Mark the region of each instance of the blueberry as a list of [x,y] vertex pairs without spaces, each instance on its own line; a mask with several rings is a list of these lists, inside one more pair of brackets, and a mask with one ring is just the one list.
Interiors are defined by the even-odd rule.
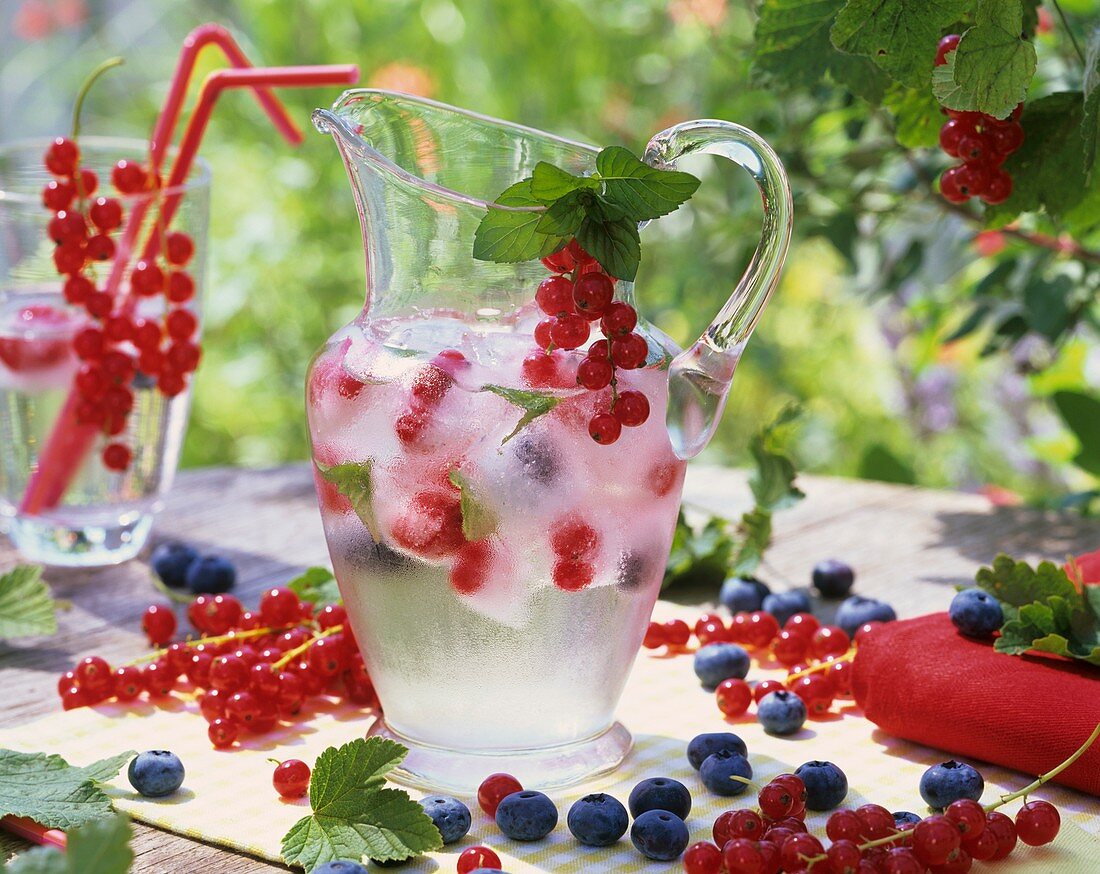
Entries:
[[806,788],[806,808],[815,811],[833,810],[842,803],[848,792],[848,782],[845,774],[837,765],[826,761],[811,761],[802,765],[795,771],[795,775],[801,778]]
[[571,805],[567,818],[567,826],[575,838],[583,845],[597,847],[610,846],[619,840],[626,832],[629,825],[629,817],[626,809],[617,799],[604,793],[588,794]]
[[177,791],[183,783],[185,772],[183,764],[174,753],[163,750],[142,752],[130,762],[128,770],[128,779],[134,789],[140,794],[146,797],[162,797],[170,795]]
[[624,590],[633,590],[638,588],[648,581],[653,579],[654,563],[651,559],[635,552],[627,552],[620,560],[616,584]]
[[956,800],[963,799],[980,800],[984,787],[984,781],[980,773],[968,764],[952,760],[931,767],[925,771],[920,780],[919,790],[922,797],[931,808],[941,810]]
[[812,606],[809,596],[803,591],[784,591],[770,594],[763,599],[762,609],[773,616],[782,627],[791,616],[801,612],[812,612]]
[[922,818],[917,814],[907,811],[896,811],[892,814],[895,822],[895,826],[899,829],[907,825],[915,825],[920,822]]
[[685,850],[689,841],[689,832],[684,821],[673,813],[663,810],[650,810],[637,817],[631,829],[631,840],[637,850],[649,859],[660,861],[671,861],[677,859]]
[[958,630],[965,635],[977,638],[988,638],[1001,627],[1004,621],[1003,611],[997,599],[981,589],[969,588],[957,593],[949,606],[949,617]]
[[549,442],[527,437],[521,437],[515,441],[513,452],[523,474],[528,479],[541,485],[547,485],[560,478],[561,460]]
[[226,558],[215,555],[206,555],[197,559],[192,563],[187,572],[186,583],[189,590],[194,594],[219,594],[227,592],[232,589],[236,581],[236,570],[233,564]]
[[658,777],[643,780],[632,789],[628,799],[628,804],[631,815],[636,819],[645,812],[656,810],[667,811],[676,815],[681,819],[686,819],[691,809],[692,803],[691,794],[685,785],[671,778]]
[[707,757],[700,767],[700,776],[705,786],[714,794],[726,797],[740,795],[748,788],[747,784],[731,777],[736,776],[751,780],[753,772],[750,763],[743,755],[726,750],[721,750]]
[[757,704],[757,720],[767,733],[781,736],[795,733],[801,728],[807,717],[806,707],[801,698],[793,692],[779,690],[768,694]]
[[812,573],[812,584],[822,597],[829,598],[842,598],[846,596],[853,585],[855,576],[852,568],[845,562],[835,559],[826,559],[814,566]]
[[419,802],[438,829],[444,844],[450,844],[460,839],[467,834],[471,826],[471,814],[469,808],[462,802],[450,796],[433,795],[423,798]]
[[722,585],[719,596],[720,602],[733,613],[742,612],[754,612],[760,610],[764,598],[771,593],[770,588],[764,583],[754,577],[730,577]]
[[750,665],[750,656],[740,645],[729,643],[712,643],[699,648],[694,657],[694,671],[705,688],[713,691],[724,679],[735,678],[743,679],[747,675]]
[[735,734],[727,732],[699,734],[688,743],[687,754],[689,762],[695,770],[699,770],[704,760],[712,754],[722,750],[726,750],[747,757],[747,747],[744,741]]
[[357,862],[349,860],[331,860],[311,870],[313,874],[368,874],[367,870],[364,866]]
[[558,812],[553,802],[544,793],[524,790],[507,795],[499,804],[495,816],[496,824],[506,836],[513,840],[522,841],[533,841],[542,839],[554,829],[558,821]]
[[152,569],[163,583],[170,588],[183,588],[187,582],[187,574],[190,567],[199,557],[197,550],[187,544],[176,541],[170,541],[158,545],[153,551],[150,561]]
[[863,624],[870,622],[888,622],[896,620],[896,613],[890,605],[875,599],[858,596],[848,597],[840,606],[836,614],[835,621],[851,638]]

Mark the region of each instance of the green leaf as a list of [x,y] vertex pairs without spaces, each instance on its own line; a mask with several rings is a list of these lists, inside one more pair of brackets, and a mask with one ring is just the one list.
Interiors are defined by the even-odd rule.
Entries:
[[540,161],[535,166],[531,179],[531,196],[541,203],[549,204],[578,189],[585,188],[593,189],[598,187],[598,181],[590,177],[576,176],[563,169],[544,161]]
[[380,529],[373,508],[373,490],[371,468],[372,461],[368,460],[360,462],[347,462],[332,466],[326,466],[315,462],[319,472],[326,481],[332,483],[341,494],[348,499],[357,515],[368,530],[375,542],[381,542]]
[[57,632],[56,610],[58,605],[52,598],[48,586],[42,579],[43,568],[38,565],[19,565],[0,577],[0,639],[51,635]]
[[1079,450],[1073,461],[1079,468],[1100,477],[1100,397],[1072,391],[1058,391],[1053,394],[1052,399],[1066,425],[1078,440]]
[[702,528],[698,530],[689,524],[681,510],[678,518],[671,549],[661,588],[684,584],[692,584],[701,588],[716,589],[727,576],[732,556],[737,545],[732,527],[727,520],[717,517],[711,517]]
[[935,57],[937,45],[944,28],[958,19],[970,5],[964,0],[849,0],[837,15],[831,30],[832,43],[838,50],[869,57],[884,71],[903,84],[917,88],[927,88]]
[[796,474],[795,466],[789,457],[782,452],[770,450],[763,435],[758,435],[751,441],[750,448],[756,467],[750,478],[749,482],[757,507],[770,512],[792,506],[806,495],[794,485]]
[[600,221],[587,217],[582,223],[576,234],[579,244],[597,260],[611,276],[632,282],[636,275],[640,260],[640,239],[636,223],[628,219],[623,219],[616,221]]
[[596,159],[596,169],[604,186],[603,197],[613,204],[620,206],[634,223],[658,218],[675,210],[692,196],[700,185],[700,180],[688,173],[652,167],[640,160],[624,147],[612,146],[601,150]]
[[64,852],[54,847],[40,847],[21,854],[3,871],[7,874],[127,874],[135,857],[128,843],[132,837],[132,829],[128,817],[119,815],[86,824],[67,832],[67,848]]
[[526,411],[515,427],[502,441],[502,446],[513,438],[521,430],[537,418],[553,410],[560,402],[560,398],[541,392],[488,384],[480,390],[491,392]]
[[942,104],[950,109],[982,112],[1000,118],[1006,118],[1025,97],[1036,68],[1036,52],[1032,43],[1022,38],[1022,10],[1020,0],[983,0],[976,17],[977,24],[964,33],[955,51],[948,56],[948,63],[933,71],[933,91]]
[[975,579],[978,586],[1004,604],[1019,608],[1037,601],[1042,601],[1052,596],[1079,600],[1080,596],[1062,568],[1048,561],[1041,562],[1034,570],[1028,563],[1015,560],[1003,553],[995,558],[992,567],[982,567],[977,573]]
[[869,59],[863,56],[846,54],[833,50],[833,55],[828,67],[830,74],[835,82],[874,106],[881,104],[893,80]]
[[442,847],[442,841],[437,829],[422,807],[401,790],[384,788],[385,776],[404,759],[408,749],[390,740],[373,737],[355,740],[338,748],[330,747],[317,759],[311,776],[309,794],[312,813],[297,822],[282,840],[282,854],[286,864],[303,866],[307,871],[334,859],[398,861]]
[[465,539],[470,542],[483,539],[491,535],[499,526],[499,519],[495,512],[478,497],[468,480],[457,468],[449,472],[449,480],[460,492],[460,506],[462,517],[462,529]]
[[735,548],[730,562],[729,573],[737,575],[745,575],[753,573],[758,567],[771,542],[772,534],[772,512],[757,507],[743,515],[737,528],[740,539]]
[[585,208],[581,191],[574,191],[567,194],[550,205],[545,213],[543,213],[536,226],[536,231],[541,234],[548,234],[568,237],[574,235],[585,215]]
[[845,0],[765,0],[759,5],[754,44],[753,71],[755,78],[771,78],[792,87],[810,88],[820,81],[823,72],[839,54],[830,41],[829,31]]
[[1087,178],[1091,178],[1091,174],[1097,159],[1098,144],[1100,144],[1100,27],[1093,29],[1087,42],[1085,72],[1083,87],[1083,103],[1082,132],[1084,167]]
[[1081,131],[1083,112],[1081,92],[1059,92],[1027,103],[1020,120],[1025,132],[1025,140],[1020,149],[1006,160],[1004,168],[1014,179],[1013,193],[1003,204],[987,207],[986,215],[988,224],[999,226],[1008,223],[1021,213],[1043,209],[1056,220],[1082,200],[1088,188],[1080,157],[1084,148]]
[[286,586],[297,594],[301,600],[314,604],[316,609],[326,605],[342,603],[341,595],[334,576],[330,570],[323,567],[315,566],[307,569],[303,573],[289,581]]
[[895,84],[887,90],[883,104],[895,117],[895,137],[898,143],[907,148],[933,148],[938,146],[939,132],[944,120],[940,105],[927,88],[909,88]]
[[0,815],[26,816],[44,827],[66,829],[111,816],[113,812],[109,798],[94,784],[111,779],[136,753],[129,751],[82,768],[70,766],[61,756],[38,753],[24,753],[0,748]]
[[503,209],[490,208],[475,232],[473,255],[475,259],[505,263],[511,263],[537,259],[556,251],[566,241],[556,236],[539,233],[536,228],[546,209],[542,202],[532,194],[532,180],[528,178],[509,187],[495,201],[498,205],[517,208],[537,208],[537,210]]

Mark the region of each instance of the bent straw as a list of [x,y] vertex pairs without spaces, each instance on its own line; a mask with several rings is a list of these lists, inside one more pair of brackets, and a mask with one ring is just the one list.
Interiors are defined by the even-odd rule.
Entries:
[[50,845],[65,850],[67,846],[67,836],[63,831],[43,827],[29,818],[12,815],[6,815],[0,818],[0,827],[13,834],[30,842],[41,845]]
[[[169,187],[178,186],[186,179],[217,96],[227,87],[299,86],[354,83],[358,77],[358,68],[352,64],[321,67],[252,68],[220,71],[209,76],[200,95],[200,104],[189,121],[181,148],[173,167]],[[19,511],[27,515],[34,515],[59,503],[90,450],[98,432],[95,427],[79,423],[77,415],[79,400],[74,389],[70,391],[40,455],[38,468],[31,474]],[[170,195],[171,204],[162,204],[162,214],[154,226],[165,227],[178,205],[180,194]],[[118,272],[120,280],[129,252],[120,252],[111,276]],[[125,294],[120,302],[122,311],[133,311],[133,295]],[[157,236],[154,230],[147,245],[151,252],[156,252]],[[141,222],[132,220],[134,225],[140,227]]]

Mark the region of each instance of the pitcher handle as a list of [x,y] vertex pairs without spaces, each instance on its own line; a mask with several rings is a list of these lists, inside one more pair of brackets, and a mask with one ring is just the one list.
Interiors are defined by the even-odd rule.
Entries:
[[763,210],[763,225],[760,241],[746,269],[725,304],[699,339],[672,360],[668,377],[669,396],[667,424],[675,453],[684,460],[695,456],[706,446],[718,425],[735,369],[745,346],[777,284],[790,241],[792,220],[792,198],[785,170],[772,148],[755,132],[734,123],[718,120],[697,120],[680,123],[655,135],[647,146],[644,160],[654,166],[671,167],[684,155],[711,154],[722,156],[748,171],[760,188]]

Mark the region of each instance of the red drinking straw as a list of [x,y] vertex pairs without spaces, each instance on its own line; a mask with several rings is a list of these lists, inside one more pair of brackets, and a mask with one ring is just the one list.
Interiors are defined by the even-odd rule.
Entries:
[[[274,111],[268,106],[262,93],[273,87],[304,87],[333,84],[351,84],[358,80],[358,69],[354,64],[316,67],[246,68],[219,71],[210,75],[204,83],[197,108],[189,122],[170,176],[169,187],[179,186],[186,180],[217,97],[226,87],[252,87],[279,129],[293,143],[301,142],[301,135],[272,94],[270,98]],[[70,391],[40,455],[37,469],[31,473],[19,510],[24,515],[35,515],[58,504],[90,451],[98,432],[94,426],[80,424],[77,415],[79,399],[74,389]],[[157,123],[152,147],[157,148],[161,159],[168,148],[166,138],[175,128],[196,54],[204,39],[217,42],[231,60],[247,61],[228,33],[214,24],[193,31],[187,38],[196,40],[196,47],[190,51],[185,42],[166,104]],[[134,306],[132,296],[121,292],[119,285],[147,205],[146,201],[135,205],[108,282],[108,292],[119,294],[119,309],[129,313]],[[154,254],[158,244],[156,227],[166,227],[177,207],[180,194],[167,197],[146,248]],[[226,42],[218,33],[226,33]]]
[[0,827],[9,832],[28,841],[41,845],[51,845],[65,850],[67,846],[67,838],[64,832],[57,829],[48,829],[28,818],[11,815],[0,816]]

